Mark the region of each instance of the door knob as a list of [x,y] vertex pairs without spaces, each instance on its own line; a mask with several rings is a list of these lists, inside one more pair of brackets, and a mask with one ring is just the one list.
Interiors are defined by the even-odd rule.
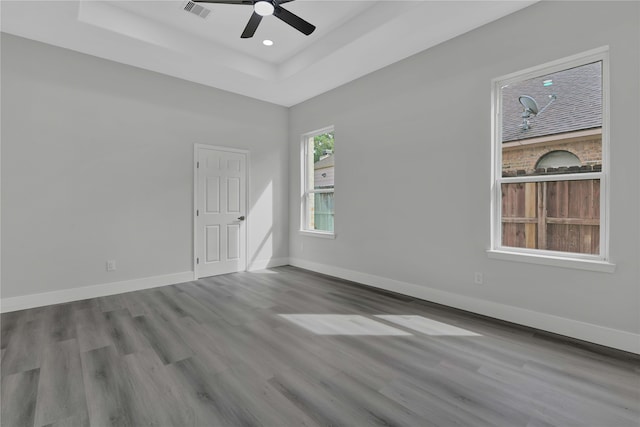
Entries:
[[241,216],[237,218],[238,220],[243,221],[245,220],[245,216]]

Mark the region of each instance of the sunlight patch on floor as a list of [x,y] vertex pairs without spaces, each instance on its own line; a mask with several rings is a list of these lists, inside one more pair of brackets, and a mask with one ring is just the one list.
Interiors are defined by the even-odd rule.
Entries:
[[403,327],[409,329],[433,336],[482,336],[482,335],[454,326],[424,317],[415,315],[376,315],[376,317]]
[[356,335],[379,336],[410,336],[412,334],[359,315],[314,314],[280,314],[280,316],[318,335]]

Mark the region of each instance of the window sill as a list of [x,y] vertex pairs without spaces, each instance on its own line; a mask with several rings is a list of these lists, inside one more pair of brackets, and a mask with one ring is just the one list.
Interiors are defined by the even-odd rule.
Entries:
[[533,254],[528,254],[496,250],[487,250],[487,254],[489,258],[502,260],[560,267],[565,268],[585,270],[608,273],[614,273],[616,265],[605,261],[589,260],[570,258]]
[[334,233],[318,231],[303,230],[299,230],[299,234],[307,236],[311,236],[316,237],[328,239],[335,239],[336,235]]

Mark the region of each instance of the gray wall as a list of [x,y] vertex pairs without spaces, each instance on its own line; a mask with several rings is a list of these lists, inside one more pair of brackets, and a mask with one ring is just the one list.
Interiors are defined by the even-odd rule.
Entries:
[[[250,186],[252,209],[249,225],[252,237],[248,249],[248,260],[259,261],[288,256],[288,193],[287,109],[230,93],[2,33],[2,201],[2,298],[188,271],[192,270],[193,143],[250,149],[252,166]],[[106,273],[104,262],[109,259],[117,260],[117,271]]]
[[[439,291],[634,333],[639,332],[640,251],[639,244],[639,148],[640,2],[542,2],[291,108],[289,123],[291,185],[290,257],[300,265],[315,265],[321,272],[326,266],[388,278]],[[486,253],[490,243],[490,220],[491,78],[610,44],[611,68],[611,259],[618,266],[614,274],[601,273],[489,259]],[[301,133],[335,124],[336,148],[336,240],[322,239],[299,235],[299,154]],[[472,283],[475,271],[484,273],[485,285],[479,286]],[[507,309],[500,317],[510,317]]]

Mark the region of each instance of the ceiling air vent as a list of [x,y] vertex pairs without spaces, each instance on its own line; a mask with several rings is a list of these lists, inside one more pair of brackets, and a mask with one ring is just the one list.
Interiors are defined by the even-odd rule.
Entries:
[[188,1],[184,8],[184,10],[188,12],[196,15],[204,19],[209,15],[210,11],[210,10],[192,1]]

